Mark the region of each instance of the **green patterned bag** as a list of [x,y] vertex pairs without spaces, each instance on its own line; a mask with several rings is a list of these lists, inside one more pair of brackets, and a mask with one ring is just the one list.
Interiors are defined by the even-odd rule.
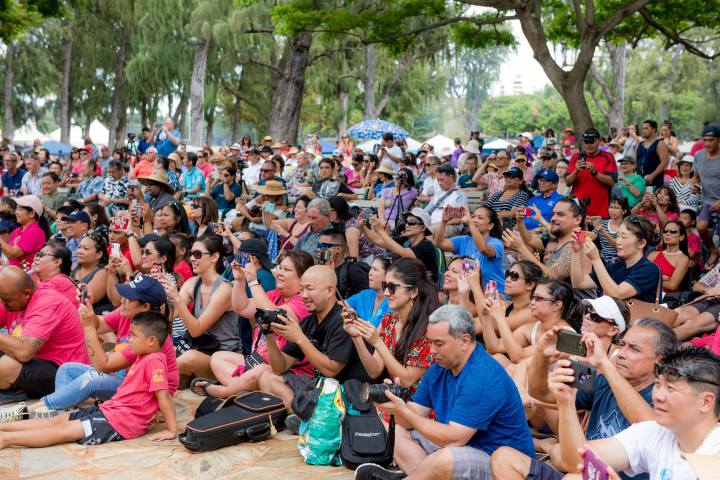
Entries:
[[318,399],[317,405],[312,416],[309,421],[301,423],[298,449],[307,464],[316,465],[328,465],[337,466],[341,465],[340,452],[342,436],[342,423],[345,413],[345,405],[342,399],[342,387],[336,379],[327,379],[319,378],[317,383],[322,389]]

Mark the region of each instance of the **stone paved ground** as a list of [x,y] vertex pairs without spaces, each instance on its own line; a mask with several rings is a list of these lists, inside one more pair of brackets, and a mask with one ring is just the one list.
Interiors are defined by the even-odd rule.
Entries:
[[[138,439],[97,446],[85,447],[75,444],[70,444],[40,449],[10,448],[0,451],[0,480],[20,478],[24,479],[71,480],[101,479],[116,480],[123,477],[131,480],[158,479],[240,479],[277,480],[322,479],[341,480],[353,478],[353,472],[344,468],[320,467],[305,465],[297,451],[297,438],[284,431],[266,442],[246,443],[203,454],[190,454],[176,440],[169,442],[153,442],[144,437]],[[186,390],[179,393],[176,399],[179,426],[181,431],[190,419],[199,398]]]

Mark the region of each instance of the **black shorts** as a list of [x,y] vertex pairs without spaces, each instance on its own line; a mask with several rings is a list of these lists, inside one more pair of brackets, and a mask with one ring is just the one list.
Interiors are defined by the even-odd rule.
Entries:
[[531,463],[529,473],[526,479],[529,480],[560,480],[566,475],[556,470],[550,465],[546,463],[538,461],[535,457],[531,457]]
[[110,424],[98,406],[85,408],[72,412],[69,417],[69,420],[80,420],[85,437],[77,442],[83,445],[97,445],[122,440],[123,438]]
[[58,367],[54,362],[38,358],[33,358],[29,361],[21,364],[21,370],[17,378],[10,388],[11,390],[20,391],[25,391],[30,398],[40,398],[55,392],[55,379]]

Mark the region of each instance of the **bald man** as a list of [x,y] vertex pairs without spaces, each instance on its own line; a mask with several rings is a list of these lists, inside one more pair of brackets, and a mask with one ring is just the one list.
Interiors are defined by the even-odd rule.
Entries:
[[56,373],[59,366],[68,362],[90,363],[84,340],[84,333],[77,310],[67,297],[48,287],[38,287],[22,269],[10,265],[0,271],[0,328],[6,328],[11,334],[0,334],[0,404],[20,401],[28,397],[39,398],[54,391]]
[[[304,273],[301,279],[301,295],[310,314],[301,324],[296,321],[282,317],[283,323],[274,323],[271,328],[265,335],[271,368],[266,368],[260,377],[258,383],[261,390],[281,397],[288,408],[292,409],[292,400],[296,391],[301,391],[313,383],[317,374],[327,378],[336,378],[340,383],[353,378],[362,381],[371,381],[360,360],[351,338],[343,328],[343,322],[341,316],[342,308],[336,300],[336,288],[337,280],[334,270],[325,266],[313,266]],[[290,368],[308,361],[315,375],[306,375],[290,372]],[[278,346],[275,334],[282,335],[288,340],[282,351]]]

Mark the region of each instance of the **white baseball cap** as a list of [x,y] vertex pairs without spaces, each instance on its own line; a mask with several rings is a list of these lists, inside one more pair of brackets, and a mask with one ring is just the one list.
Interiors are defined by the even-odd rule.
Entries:
[[595,299],[586,299],[582,300],[582,305],[590,305],[599,316],[605,319],[612,320],[619,327],[620,333],[624,332],[627,327],[627,323],[620,310],[617,305],[616,301],[611,297],[607,295],[604,295]]

